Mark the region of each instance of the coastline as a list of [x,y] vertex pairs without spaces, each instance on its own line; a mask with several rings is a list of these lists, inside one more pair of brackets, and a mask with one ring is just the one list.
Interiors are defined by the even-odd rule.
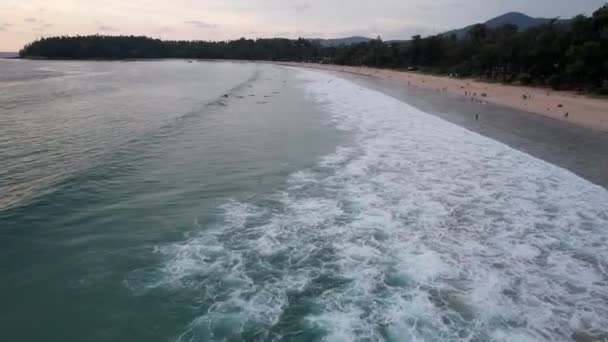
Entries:
[[471,79],[459,79],[411,72],[365,67],[346,66],[310,63],[286,62],[281,62],[276,64],[341,72],[400,81],[405,84],[439,92],[462,96],[479,105],[490,103],[544,116],[545,117],[570,123],[587,128],[604,132],[608,132],[608,100],[590,97],[566,91],[556,91],[544,88],[488,83]]
[[[466,97],[446,91],[437,91],[424,87],[419,87],[395,77],[376,77],[347,70],[343,71],[339,70],[324,70],[338,77],[346,79],[363,87],[375,90],[409,104],[423,111],[474,132],[498,141],[508,146],[565,169],[603,188],[608,189],[608,132],[582,126],[571,121],[559,120],[543,115],[534,115],[527,111],[490,102],[483,104],[471,101]],[[475,114],[479,114],[479,120],[475,119]],[[291,63],[290,67],[300,67]]]

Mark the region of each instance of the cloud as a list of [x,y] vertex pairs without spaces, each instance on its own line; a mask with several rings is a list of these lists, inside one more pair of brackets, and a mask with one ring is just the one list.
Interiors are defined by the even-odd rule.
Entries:
[[295,12],[302,12],[311,9],[311,5],[308,3],[300,3],[302,4],[297,4],[291,7],[291,10]]
[[466,5],[464,3],[458,2],[449,2],[449,3],[437,5],[430,5],[426,4],[416,5],[415,8],[421,11],[443,11],[447,10],[466,9]]
[[208,23],[203,21],[197,20],[191,20],[189,21],[185,21],[184,24],[187,24],[193,26],[194,28],[201,29],[213,29],[218,27],[217,25]]
[[154,31],[154,32],[158,34],[165,33],[169,33],[175,31],[175,29],[173,27],[169,26],[162,26],[158,28]]
[[110,26],[102,24],[100,24],[97,28],[98,31],[111,32],[118,31],[118,28],[117,28]]
[[50,28],[54,26],[54,25],[55,24],[42,21],[38,21],[39,25],[37,27],[33,28],[33,31],[38,32],[42,32],[46,31]]
[[54,24],[46,21],[46,20],[34,17],[29,17],[24,19],[25,23],[30,23],[32,28],[30,29],[34,32],[44,32],[48,30],[50,28],[54,26]]
[[255,1],[247,1],[243,2],[233,1],[229,2],[227,1],[208,6],[208,9],[232,12],[262,12],[268,14],[268,13],[285,12],[303,12],[312,9],[312,5],[307,2],[296,3],[291,5],[282,2],[276,3],[259,3]]

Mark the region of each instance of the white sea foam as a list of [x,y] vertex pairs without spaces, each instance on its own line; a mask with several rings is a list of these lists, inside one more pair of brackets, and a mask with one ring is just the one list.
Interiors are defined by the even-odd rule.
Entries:
[[[200,289],[201,299],[210,303],[179,341],[220,340],[227,337],[272,340],[310,330],[320,332],[314,337],[329,341],[569,341],[576,335],[608,339],[608,191],[571,173],[428,114],[385,95],[326,74],[300,71],[310,99],[325,107],[339,127],[352,133],[352,141],[321,160],[317,167],[293,174],[286,191],[267,199],[276,204],[272,209],[255,203],[230,203],[225,206],[226,222],[178,245],[166,246],[160,250],[169,258],[165,271],[166,285]],[[294,318],[286,311],[298,306],[302,318]]]

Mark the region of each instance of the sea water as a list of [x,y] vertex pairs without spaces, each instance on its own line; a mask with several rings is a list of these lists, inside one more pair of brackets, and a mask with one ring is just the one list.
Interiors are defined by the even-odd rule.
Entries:
[[27,341],[545,341],[606,339],[608,322],[608,191],[567,171],[431,115],[384,94],[329,74],[265,64],[181,61],[109,63],[10,61],[0,82],[0,275],[0,323],[3,339]]

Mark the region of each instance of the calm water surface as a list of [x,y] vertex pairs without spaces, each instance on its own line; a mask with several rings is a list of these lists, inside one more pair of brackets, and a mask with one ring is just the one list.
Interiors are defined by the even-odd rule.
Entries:
[[0,336],[7,341],[586,341],[608,339],[608,191],[569,172],[426,113],[396,99],[329,74],[254,63],[164,61],[154,62],[57,62],[0,60]]

